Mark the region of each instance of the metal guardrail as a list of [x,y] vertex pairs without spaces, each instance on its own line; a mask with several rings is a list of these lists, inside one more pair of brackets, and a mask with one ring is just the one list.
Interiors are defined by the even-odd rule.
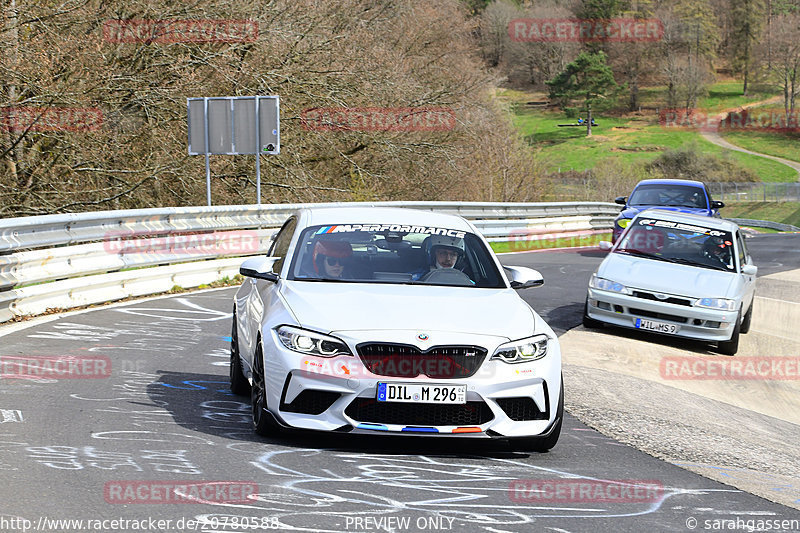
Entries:
[[726,220],[732,221],[741,226],[759,227],[773,229],[778,231],[795,232],[800,232],[800,228],[792,225],[768,221],[750,219],[736,218],[730,218]]
[[[237,274],[241,257],[264,252],[273,233],[294,210],[305,207],[318,208],[343,205],[342,204],[286,204],[270,206],[223,206],[129,210],[0,219],[0,323],[20,316],[40,314],[51,309],[64,309],[168,291],[175,286],[194,287]],[[519,238],[527,233],[584,231],[610,228],[620,206],[600,202],[554,203],[393,202],[359,202],[346,205],[403,207],[457,214],[470,220],[490,242]]]

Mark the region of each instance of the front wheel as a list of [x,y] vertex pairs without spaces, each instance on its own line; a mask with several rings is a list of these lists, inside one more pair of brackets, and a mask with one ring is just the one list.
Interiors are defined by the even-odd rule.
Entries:
[[229,373],[230,379],[230,388],[233,393],[237,395],[247,395],[250,391],[250,387],[248,382],[244,375],[239,352],[238,337],[238,330],[236,310],[234,308],[233,315],[231,337]]
[[587,297],[584,308],[582,320],[582,324],[585,328],[589,329],[593,329],[602,327],[603,323],[588,316],[588,310],[588,297]]
[[737,315],[735,327],[732,334],[731,338],[727,341],[723,341],[718,343],[718,348],[720,353],[731,356],[735,355],[738,350],[739,341],[740,333],[740,315]]
[[253,364],[251,394],[251,401],[253,425],[256,433],[262,436],[273,436],[280,431],[280,427],[275,421],[271,414],[267,410],[265,378],[263,358],[263,351],[261,345],[261,341],[259,338],[253,360]]
[[743,319],[740,329],[740,334],[745,334],[749,332],[751,325],[753,310],[754,305],[754,301],[753,301]]

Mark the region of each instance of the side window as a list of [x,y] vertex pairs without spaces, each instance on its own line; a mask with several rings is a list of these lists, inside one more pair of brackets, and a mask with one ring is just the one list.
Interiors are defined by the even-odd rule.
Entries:
[[277,274],[280,273],[285,260],[286,256],[297,222],[295,218],[290,218],[283,226],[279,232],[269,251],[269,257],[279,257],[280,259],[274,263],[272,271]]
[[745,240],[738,230],[736,234],[737,244],[740,251],[740,264],[743,265],[747,264],[747,260],[749,256],[745,242]]

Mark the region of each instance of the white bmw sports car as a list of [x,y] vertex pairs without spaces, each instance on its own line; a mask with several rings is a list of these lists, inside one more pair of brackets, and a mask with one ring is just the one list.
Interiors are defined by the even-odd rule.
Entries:
[[254,428],[260,435],[274,434],[284,428],[361,433],[511,438],[515,448],[543,452],[555,446],[562,426],[563,402],[560,343],[550,327],[518,295],[515,290],[543,284],[540,273],[523,267],[503,267],[476,228],[462,217],[398,208],[335,207],[299,210],[284,223],[266,256],[246,260],[240,271],[247,278],[235,296],[231,348],[231,388],[237,394],[251,394]]

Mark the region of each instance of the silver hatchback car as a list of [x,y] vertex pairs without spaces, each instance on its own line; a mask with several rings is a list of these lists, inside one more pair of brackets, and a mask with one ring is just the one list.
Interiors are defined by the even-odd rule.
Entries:
[[721,353],[733,355],[738,351],[739,335],[748,332],[752,317],[757,268],[753,263],[739,227],[730,221],[649,208],[635,217],[615,245],[601,242],[601,248],[611,250],[590,280],[583,321],[585,327],[597,327],[605,323],[663,334],[716,342]]

